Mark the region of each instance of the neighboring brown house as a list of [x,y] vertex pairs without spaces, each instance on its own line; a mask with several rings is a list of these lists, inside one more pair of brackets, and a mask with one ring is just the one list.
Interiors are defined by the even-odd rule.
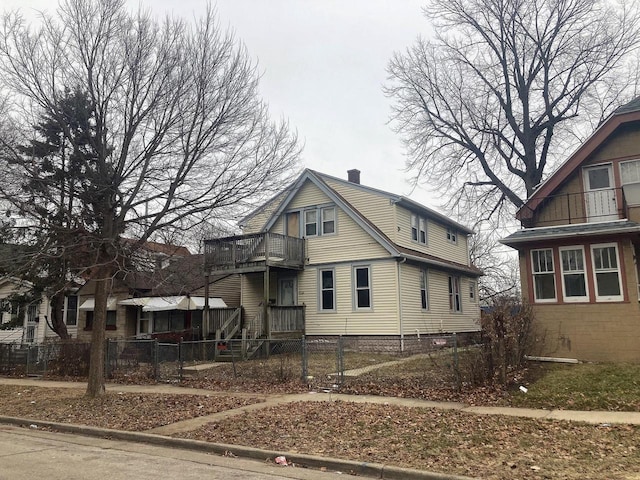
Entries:
[[[184,247],[173,248],[155,243],[143,257],[143,266],[149,268],[124,273],[115,279],[108,302],[106,338],[147,338],[176,333],[181,337],[191,339],[206,336],[203,330],[203,314],[205,283],[202,255],[191,255]],[[240,281],[238,275],[219,275],[209,278],[209,302],[210,308],[238,307],[240,303]],[[90,281],[78,291],[78,338],[89,340],[93,326],[94,292],[94,282]],[[151,271],[150,266],[157,267]]]
[[516,215],[524,227],[501,241],[519,251],[522,290],[524,298],[532,304],[537,325],[545,340],[543,356],[568,357],[591,361],[640,361],[640,290],[637,258],[640,251],[640,96],[615,111],[554,174],[537,189]]

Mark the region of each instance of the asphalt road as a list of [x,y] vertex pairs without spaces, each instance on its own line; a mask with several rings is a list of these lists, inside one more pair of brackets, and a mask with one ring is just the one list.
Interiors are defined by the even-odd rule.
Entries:
[[262,462],[149,445],[44,431],[39,429],[28,429],[0,424],[0,480],[33,480],[37,479],[58,480],[157,480],[161,479],[254,480],[298,479],[303,480],[333,480],[349,476],[294,467],[284,467]]

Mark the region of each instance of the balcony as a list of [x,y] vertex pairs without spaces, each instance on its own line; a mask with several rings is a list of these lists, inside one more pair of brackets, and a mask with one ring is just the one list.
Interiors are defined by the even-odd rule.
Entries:
[[276,267],[297,270],[303,270],[305,258],[304,247],[304,239],[268,232],[205,240],[205,271],[210,274],[233,273],[243,273],[265,271],[267,267]]
[[547,197],[532,211],[525,205],[520,213],[520,220],[525,228],[607,221],[624,219],[628,218],[629,210],[623,189],[618,187],[586,192],[566,193]]

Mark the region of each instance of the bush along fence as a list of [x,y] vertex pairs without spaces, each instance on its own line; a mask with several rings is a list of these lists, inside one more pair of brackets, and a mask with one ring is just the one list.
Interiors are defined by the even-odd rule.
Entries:
[[[334,389],[347,385],[353,390],[357,390],[359,385],[373,383],[392,385],[402,382],[424,383],[435,379],[438,384],[459,387],[466,381],[460,366],[466,350],[458,349],[456,335],[407,337],[404,344],[405,354],[399,355],[396,350],[381,348],[380,339],[337,337],[333,339],[261,339],[249,348],[240,340],[226,341],[185,341],[177,343],[164,343],[157,340],[124,339],[118,340],[107,340],[105,352],[105,373],[108,381],[131,383],[158,382],[178,382],[192,380],[208,381],[211,385],[223,388],[234,383],[286,384],[295,383],[318,389]],[[51,378],[88,377],[90,344],[71,341],[27,346],[0,344],[0,374],[38,376]]]

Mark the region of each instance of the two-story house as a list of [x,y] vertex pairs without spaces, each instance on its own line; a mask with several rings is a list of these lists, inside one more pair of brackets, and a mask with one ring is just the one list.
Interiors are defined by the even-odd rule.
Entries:
[[477,295],[477,280],[481,273],[469,261],[468,238],[472,231],[446,217],[407,198],[361,185],[359,170],[349,170],[347,181],[307,169],[284,191],[256,210],[242,221],[243,235],[205,241],[205,269],[210,275],[231,272],[241,273],[241,301],[244,311],[244,323],[254,336],[273,336],[287,332],[303,333],[309,338],[324,338],[340,336],[372,338],[383,348],[404,350],[404,338],[440,333],[469,333],[478,331],[480,313]]
[[640,294],[637,257],[640,250],[640,97],[618,108],[531,196],[516,215],[524,227],[501,241],[519,251],[522,293],[533,307],[538,332],[544,339],[543,355],[594,361],[640,361]]

